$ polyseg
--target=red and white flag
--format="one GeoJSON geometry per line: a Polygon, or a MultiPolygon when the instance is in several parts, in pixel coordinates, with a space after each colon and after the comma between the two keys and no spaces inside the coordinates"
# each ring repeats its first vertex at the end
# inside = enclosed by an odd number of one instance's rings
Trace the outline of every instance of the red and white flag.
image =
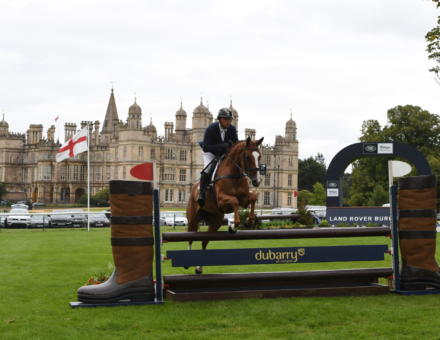
{"type": "Polygon", "coordinates": [[[87,127],[81,130],[64,144],[62,146],[58,151],[56,157],[56,161],[59,162],[63,161],[65,159],[71,158],[82,152],[88,151],[87,132],[87,127]]]}

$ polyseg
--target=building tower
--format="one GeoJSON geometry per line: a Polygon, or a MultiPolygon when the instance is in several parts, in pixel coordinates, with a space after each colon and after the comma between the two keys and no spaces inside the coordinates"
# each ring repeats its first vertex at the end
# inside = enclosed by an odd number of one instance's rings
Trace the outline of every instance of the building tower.
{"type": "Polygon", "coordinates": [[[115,101],[114,92],[113,88],[112,87],[110,98],[108,104],[106,113],[102,128],[101,134],[104,135],[103,142],[107,144],[109,143],[111,138],[115,131],[115,127],[119,125],[119,120],[115,101]]]}
{"type": "Polygon", "coordinates": [[[154,126],[152,122],[152,118],[150,118],[150,124],[144,128],[145,131],[148,136],[152,138],[150,139],[156,139],[157,135],[157,130],[155,126],[154,126]]]}
{"type": "Polygon", "coordinates": [[[0,136],[8,136],[9,132],[8,130],[9,126],[7,122],[5,121],[4,114],[3,115],[2,121],[0,121],[0,136]]]}
{"type": "Polygon", "coordinates": [[[128,114],[127,125],[128,129],[141,129],[142,127],[142,110],[140,106],[136,103],[136,97],[134,103],[129,108],[128,114]]]}
{"type": "Polygon", "coordinates": [[[232,105],[232,98],[230,101],[230,107],[229,107],[232,112],[233,118],[232,124],[234,125],[237,130],[237,134],[238,134],[239,126],[239,118],[238,113],[232,105]]]}
{"type": "Polygon", "coordinates": [[[203,98],[201,98],[200,104],[194,109],[192,119],[193,140],[194,144],[203,139],[205,129],[209,125],[212,120],[212,116],[208,108],[203,105],[203,98]]]}
{"type": "Polygon", "coordinates": [[[296,141],[297,128],[296,125],[295,121],[293,121],[292,117],[292,113],[290,119],[286,122],[285,133],[285,137],[286,141],[291,142],[296,141]]]}
{"type": "Polygon", "coordinates": [[[27,129],[27,143],[30,144],[38,144],[43,137],[43,125],[41,124],[32,124],[29,127],[28,131],[27,129]]]}
{"type": "MultiPolygon", "coordinates": [[[[75,135],[76,133],[77,126],[76,123],[65,123],[64,129],[65,131],[65,141],[67,141],[75,135]]],[[[32,125],[31,126],[32,128],[32,125]]]]}

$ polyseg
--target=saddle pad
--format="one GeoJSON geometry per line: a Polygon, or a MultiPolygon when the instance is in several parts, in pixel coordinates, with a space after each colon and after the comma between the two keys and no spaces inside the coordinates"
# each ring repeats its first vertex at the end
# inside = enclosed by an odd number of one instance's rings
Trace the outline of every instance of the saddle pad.
{"type": "Polygon", "coordinates": [[[211,177],[211,181],[209,182],[213,183],[218,169],[219,165],[221,162],[221,160],[217,161],[214,171],[213,170],[211,177]]]}

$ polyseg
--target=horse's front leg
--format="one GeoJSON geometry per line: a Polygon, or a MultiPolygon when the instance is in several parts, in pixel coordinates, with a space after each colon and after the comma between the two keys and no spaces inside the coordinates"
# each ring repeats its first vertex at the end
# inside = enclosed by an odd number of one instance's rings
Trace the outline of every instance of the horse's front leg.
{"type": "Polygon", "coordinates": [[[220,208],[224,211],[230,210],[230,208],[232,208],[234,213],[234,224],[233,226],[229,226],[228,231],[231,233],[235,233],[237,228],[240,224],[240,220],[238,210],[239,206],[239,202],[237,198],[236,197],[219,193],[218,196],[218,203],[220,208]]]}
{"type": "Polygon", "coordinates": [[[248,196],[248,200],[250,204],[250,211],[248,216],[247,223],[249,225],[254,225],[256,221],[255,210],[255,206],[257,199],[257,194],[254,192],[249,192],[248,196]]]}

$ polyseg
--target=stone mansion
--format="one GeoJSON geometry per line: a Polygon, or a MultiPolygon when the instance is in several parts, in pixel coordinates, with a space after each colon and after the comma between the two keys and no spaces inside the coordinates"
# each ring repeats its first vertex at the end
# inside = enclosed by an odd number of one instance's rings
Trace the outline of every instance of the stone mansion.
{"type": "MultiPolygon", "coordinates": [[[[142,109],[136,102],[129,107],[127,121],[120,120],[116,104],[114,91],[112,89],[103,125],[98,121],[90,122],[82,121],[79,127],[74,123],[65,123],[65,141],[70,138],[81,128],[89,126],[90,132],[90,178],[92,195],[108,186],[108,181],[112,179],[131,179],[130,170],[133,166],[148,161],[155,161],[156,184],[160,189],[161,206],[185,206],[192,183],[198,180],[203,164],[201,149],[197,142],[203,139],[205,128],[213,122],[214,116],[202,102],[192,112],[191,128],[187,126],[187,114],[181,104],[175,115],[175,123],[167,121],[164,125],[164,135],[160,136],[151,120],[147,126],[142,126],[142,109]]],[[[0,123],[0,181],[5,183],[7,192],[5,199],[50,203],[74,203],[87,191],[87,153],[83,153],[75,157],[59,163],[55,162],[55,156],[61,145],[59,141],[55,141],[55,126],[51,126],[44,136],[42,124],[31,124],[25,134],[10,132],[8,124],[4,118],[0,123]]],[[[297,207],[298,145],[295,122],[291,119],[286,122],[284,136],[276,136],[274,146],[264,145],[262,149],[262,163],[267,163],[267,173],[258,190],[258,208],[287,207],[297,207]]],[[[237,128],[240,140],[248,136],[255,139],[256,133],[254,129],[239,130],[239,115],[230,103],[234,118],[233,123],[237,128]]]]}

